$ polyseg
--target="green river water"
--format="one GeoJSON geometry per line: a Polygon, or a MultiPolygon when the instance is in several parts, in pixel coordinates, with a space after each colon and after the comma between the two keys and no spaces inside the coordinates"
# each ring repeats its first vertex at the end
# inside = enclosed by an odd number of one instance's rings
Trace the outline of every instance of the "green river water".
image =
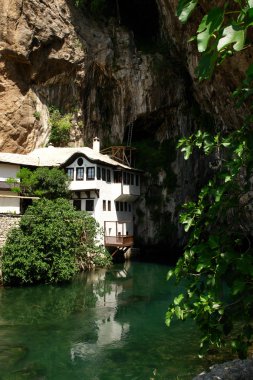
{"type": "Polygon", "coordinates": [[[171,328],[167,328],[164,321],[167,307],[174,294],[173,287],[166,280],[168,265],[132,262],[123,264],[116,264],[111,269],[81,274],[72,283],[62,286],[41,286],[25,288],[12,288],[0,289],[0,380],[34,379],[39,380],[120,380],[124,379],[135,380],[173,380],[190,379],[203,370],[203,363],[198,357],[198,332],[192,323],[176,322],[171,328]]]}

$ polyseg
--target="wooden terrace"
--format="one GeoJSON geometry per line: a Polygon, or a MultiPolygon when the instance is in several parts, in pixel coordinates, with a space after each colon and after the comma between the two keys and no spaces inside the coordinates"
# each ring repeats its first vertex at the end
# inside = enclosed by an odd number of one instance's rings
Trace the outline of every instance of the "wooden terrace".
{"type": "Polygon", "coordinates": [[[130,235],[120,235],[116,236],[105,236],[104,239],[104,243],[106,247],[114,246],[117,247],[129,247],[133,246],[134,242],[134,237],[130,235]]]}

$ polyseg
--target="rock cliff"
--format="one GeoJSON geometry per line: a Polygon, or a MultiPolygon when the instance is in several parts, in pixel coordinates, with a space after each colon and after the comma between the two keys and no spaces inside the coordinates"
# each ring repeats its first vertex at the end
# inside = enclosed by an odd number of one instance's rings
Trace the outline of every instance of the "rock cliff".
{"type": "MultiPolygon", "coordinates": [[[[202,156],[186,162],[175,150],[176,140],[181,135],[188,134],[199,125],[208,124],[213,128],[236,128],[242,117],[234,107],[230,94],[237,84],[251,56],[249,51],[240,54],[240,66],[237,57],[219,69],[211,82],[199,83],[194,76],[198,55],[193,45],[187,42],[195,25],[182,26],[175,17],[176,0],[141,0],[117,1],[117,11],[102,17],[93,17],[85,7],[81,10],[76,8],[73,0],[55,0],[50,2],[43,0],[2,0],[0,6],[0,113],[1,117],[0,146],[1,151],[26,152],[47,143],[50,134],[49,109],[52,105],[72,115],[71,145],[77,146],[90,143],[92,137],[98,134],[104,147],[112,144],[127,143],[128,132],[132,128],[132,144],[139,148],[139,164],[149,172],[145,175],[145,194],[137,210],[138,233],[148,241],[172,245],[177,244],[183,233],[177,223],[177,206],[193,195],[210,169],[202,156]]],[[[201,10],[196,17],[201,17],[201,10]]]]}

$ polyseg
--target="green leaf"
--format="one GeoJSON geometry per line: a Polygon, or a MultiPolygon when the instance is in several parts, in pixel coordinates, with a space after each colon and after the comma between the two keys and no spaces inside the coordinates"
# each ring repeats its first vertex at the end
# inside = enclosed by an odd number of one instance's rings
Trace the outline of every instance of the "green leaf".
{"type": "Polygon", "coordinates": [[[202,269],[203,269],[207,266],[203,263],[199,263],[201,264],[198,264],[196,270],[198,273],[202,271],[202,269]]]}
{"type": "Polygon", "coordinates": [[[218,51],[220,51],[230,44],[233,44],[233,47],[235,51],[239,51],[243,49],[245,40],[245,29],[234,25],[230,25],[224,29],[222,37],[219,41],[217,47],[218,51]]]}
{"type": "Polygon", "coordinates": [[[252,8],[248,9],[248,10],[244,19],[245,28],[251,26],[253,23],[253,8],[252,8]]]}
{"type": "Polygon", "coordinates": [[[208,242],[210,247],[212,248],[210,249],[217,249],[219,247],[220,243],[218,236],[213,235],[212,234],[209,238],[208,242]]]}
{"type": "Polygon", "coordinates": [[[198,35],[197,34],[198,51],[200,52],[204,52],[207,48],[210,39],[214,32],[218,30],[222,24],[224,16],[224,10],[220,8],[212,8],[208,14],[204,16],[201,22],[197,31],[198,35]]]}
{"type": "Polygon", "coordinates": [[[232,293],[233,295],[237,295],[237,294],[242,292],[244,289],[246,285],[245,281],[243,281],[239,279],[237,280],[235,280],[235,281],[232,288],[232,293]]]}
{"type": "Polygon", "coordinates": [[[178,296],[174,298],[174,303],[175,305],[179,305],[182,301],[184,299],[184,295],[183,294],[179,294],[178,296]]]}
{"type": "Polygon", "coordinates": [[[228,147],[232,144],[229,142],[224,141],[220,144],[223,145],[224,147],[228,147]]]}
{"type": "Polygon", "coordinates": [[[181,149],[181,153],[182,151],[184,154],[184,159],[187,160],[188,160],[192,152],[192,146],[190,145],[188,145],[184,147],[181,149]]]}
{"type": "Polygon", "coordinates": [[[234,176],[232,176],[228,174],[226,176],[225,174],[224,182],[226,183],[231,181],[233,177],[234,176]]]}
{"type": "Polygon", "coordinates": [[[184,313],[182,309],[178,306],[176,306],[175,309],[175,314],[178,319],[184,319],[184,313]]]}
{"type": "Polygon", "coordinates": [[[184,222],[185,226],[184,227],[185,232],[188,232],[191,227],[195,224],[194,221],[194,217],[192,218],[188,218],[188,220],[184,222]]]}
{"type": "Polygon", "coordinates": [[[195,8],[198,3],[198,0],[179,0],[176,14],[181,22],[184,23],[186,22],[195,8]]]}
{"type": "Polygon", "coordinates": [[[223,194],[224,190],[223,188],[217,188],[215,192],[215,202],[220,202],[221,198],[223,194]]]}
{"type": "Polygon", "coordinates": [[[218,53],[215,51],[208,51],[210,52],[205,52],[201,57],[197,68],[195,72],[197,76],[200,80],[207,79],[208,79],[212,76],[214,68],[216,64],[218,57],[218,53]]]}
{"type": "Polygon", "coordinates": [[[174,275],[174,271],[172,269],[170,270],[169,271],[167,275],[167,280],[170,280],[173,275],[174,275]]]}

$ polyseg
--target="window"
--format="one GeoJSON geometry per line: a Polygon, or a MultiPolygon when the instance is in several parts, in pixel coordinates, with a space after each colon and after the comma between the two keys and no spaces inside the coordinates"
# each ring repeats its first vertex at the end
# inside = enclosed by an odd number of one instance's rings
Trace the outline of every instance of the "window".
{"type": "Polygon", "coordinates": [[[78,158],[77,162],[78,166],[82,166],[84,161],[83,162],[83,158],[78,158]]]}
{"type": "Polygon", "coordinates": [[[114,171],[114,183],[121,183],[122,179],[122,172],[120,171],[114,171]]]}
{"type": "Polygon", "coordinates": [[[86,202],[86,211],[94,211],[94,200],[87,199],[86,202]]]}
{"type": "Polygon", "coordinates": [[[84,168],[77,168],[76,171],[76,180],[83,180],[84,178],[84,168]]]}
{"type": "Polygon", "coordinates": [[[123,183],[126,184],[126,172],[123,172],[123,183]]]}
{"type": "Polygon", "coordinates": [[[89,180],[94,180],[95,178],[95,167],[87,167],[86,170],[86,179],[89,180]]]}
{"type": "Polygon", "coordinates": [[[126,184],[129,185],[130,183],[130,173],[126,173],[126,184]]]}
{"type": "Polygon", "coordinates": [[[106,173],[107,171],[107,182],[111,182],[111,173],[110,169],[107,169],[106,173]]]}
{"type": "Polygon", "coordinates": [[[128,211],[131,212],[132,211],[132,207],[130,203],[128,205],[128,211]]]}
{"type": "Polygon", "coordinates": [[[67,175],[70,180],[74,180],[74,168],[67,168],[67,175]]]}
{"type": "Polygon", "coordinates": [[[103,200],[103,211],[106,211],[106,200],[103,200]]]}
{"type": "Polygon", "coordinates": [[[134,176],[135,175],[131,174],[131,185],[134,185],[134,176]]]}
{"type": "Polygon", "coordinates": [[[119,211],[119,202],[117,200],[115,203],[116,209],[116,211],[119,211]]]}
{"type": "Polygon", "coordinates": [[[124,203],[122,202],[120,202],[120,211],[124,211],[124,203]]]}
{"type": "Polygon", "coordinates": [[[102,180],[105,181],[106,181],[106,172],[105,168],[102,168],[102,180]]]}
{"type": "Polygon", "coordinates": [[[73,202],[73,206],[75,209],[76,210],[81,210],[81,200],[77,199],[74,199],[73,202]]]}
{"type": "Polygon", "coordinates": [[[111,211],[111,201],[108,201],[108,211],[111,211]]]}
{"type": "Polygon", "coordinates": [[[139,186],[139,177],[140,176],[136,175],[136,186],[139,186]]]}
{"type": "Polygon", "coordinates": [[[100,180],[101,178],[101,168],[99,167],[97,167],[97,180],[100,180]]]}

